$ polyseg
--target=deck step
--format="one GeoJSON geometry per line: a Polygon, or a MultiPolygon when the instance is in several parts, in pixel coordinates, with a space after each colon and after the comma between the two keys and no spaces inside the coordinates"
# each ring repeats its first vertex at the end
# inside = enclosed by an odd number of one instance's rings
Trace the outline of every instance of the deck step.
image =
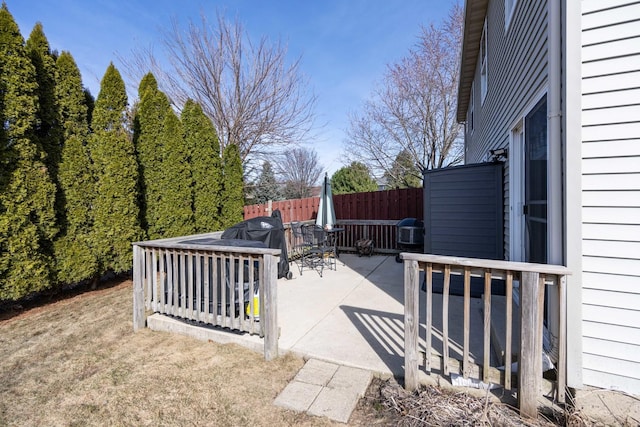
{"type": "MultiPolygon", "coordinates": [[[[504,365],[506,346],[506,296],[492,295],[491,302],[491,342],[496,357],[500,364],[504,365]]],[[[511,360],[513,362],[517,361],[518,351],[519,351],[520,329],[518,312],[518,306],[512,303],[512,334],[511,351],[512,355],[511,360]]]]}

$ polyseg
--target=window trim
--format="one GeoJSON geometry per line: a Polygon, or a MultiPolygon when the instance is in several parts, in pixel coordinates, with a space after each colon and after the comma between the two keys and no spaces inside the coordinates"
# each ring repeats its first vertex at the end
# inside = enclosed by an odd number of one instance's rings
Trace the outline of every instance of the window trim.
{"type": "Polygon", "coordinates": [[[505,32],[509,29],[514,13],[518,0],[504,0],[504,8],[505,28],[505,32]]]}
{"type": "Polygon", "coordinates": [[[487,18],[485,17],[482,34],[480,41],[480,75],[481,97],[481,102],[484,103],[488,90],[488,53],[487,30],[487,18]]]}
{"type": "Polygon", "coordinates": [[[468,111],[468,116],[467,121],[469,125],[469,134],[473,134],[474,128],[474,123],[475,119],[474,114],[474,109],[475,99],[474,92],[475,86],[474,82],[472,82],[470,91],[470,95],[468,111]]]}

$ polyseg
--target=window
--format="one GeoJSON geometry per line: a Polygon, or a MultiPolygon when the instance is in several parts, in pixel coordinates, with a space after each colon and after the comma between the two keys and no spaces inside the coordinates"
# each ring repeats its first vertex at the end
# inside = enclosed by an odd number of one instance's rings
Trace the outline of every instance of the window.
{"type": "Polygon", "coordinates": [[[474,129],[474,102],[475,104],[474,95],[474,84],[472,83],[470,91],[468,114],[467,120],[469,133],[472,133],[474,129]]]}
{"type": "Polygon", "coordinates": [[[517,0],[505,0],[504,2],[505,6],[504,11],[505,9],[505,31],[508,29],[510,22],[512,18],[517,0]]]}
{"type": "Polygon", "coordinates": [[[487,90],[487,51],[487,19],[485,18],[480,44],[481,71],[480,72],[481,96],[481,100],[483,103],[486,96],[487,90]]]}

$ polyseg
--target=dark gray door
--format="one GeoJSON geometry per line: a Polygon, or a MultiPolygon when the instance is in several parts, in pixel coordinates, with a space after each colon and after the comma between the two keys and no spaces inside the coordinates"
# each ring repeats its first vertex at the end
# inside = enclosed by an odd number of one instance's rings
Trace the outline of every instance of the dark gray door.
{"type": "Polygon", "coordinates": [[[502,163],[481,163],[426,171],[424,175],[424,197],[425,253],[487,259],[504,259],[503,238],[503,193],[502,189],[503,175],[502,163]]]}
{"type": "MultiPolygon", "coordinates": [[[[495,162],[452,167],[426,171],[424,175],[424,222],[425,228],[424,245],[425,253],[463,257],[504,260],[503,229],[503,164],[495,162]]],[[[462,276],[456,275],[451,277],[450,294],[463,295],[464,287],[462,276]]],[[[478,297],[484,292],[484,284],[482,279],[473,277],[471,283],[471,296],[478,297]]],[[[442,292],[442,275],[435,274],[433,281],[433,292],[442,292]]],[[[504,284],[494,279],[491,293],[504,295],[504,284]]]]}
{"type": "Polygon", "coordinates": [[[539,263],[547,263],[547,164],[547,105],[545,96],[532,110],[525,118],[525,139],[524,143],[525,159],[525,197],[523,211],[526,231],[525,236],[525,261],[539,263]]]}

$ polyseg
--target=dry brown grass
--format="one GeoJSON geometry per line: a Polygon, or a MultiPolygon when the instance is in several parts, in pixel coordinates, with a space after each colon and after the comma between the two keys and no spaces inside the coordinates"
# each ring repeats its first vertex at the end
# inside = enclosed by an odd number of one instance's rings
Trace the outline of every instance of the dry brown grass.
{"type": "Polygon", "coordinates": [[[82,294],[23,312],[0,321],[0,425],[14,426],[55,425],[129,425],[134,426],[157,425],[208,425],[233,426],[256,425],[334,425],[327,420],[283,410],[273,405],[273,400],[304,363],[302,359],[288,356],[266,363],[261,355],[237,346],[202,342],[179,336],[145,330],[133,334],[131,307],[132,283],[126,281],[111,287],[82,294]]]}
{"type": "MultiPolygon", "coordinates": [[[[180,426],[318,426],[341,425],[328,420],[284,410],[273,405],[273,400],[303,365],[303,359],[287,356],[265,363],[262,355],[238,346],[203,342],[182,336],[145,330],[134,334],[132,326],[132,282],[126,281],[96,291],[81,293],[50,303],[10,312],[0,310],[0,426],[143,426],[147,425],[180,426]]],[[[546,425],[554,425],[542,418],[536,421],[521,420],[514,411],[461,393],[448,393],[429,387],[416,393],[407,393],[393,381],[375,380],[351,417],[349,425],[546,425]]],[[[567,415],[560,423],[573,426],[609,424],[593,420],[578,411],[567,415]]],[[[626,412],[614,419],[625,425],[634,425],[626,412]]]]}

